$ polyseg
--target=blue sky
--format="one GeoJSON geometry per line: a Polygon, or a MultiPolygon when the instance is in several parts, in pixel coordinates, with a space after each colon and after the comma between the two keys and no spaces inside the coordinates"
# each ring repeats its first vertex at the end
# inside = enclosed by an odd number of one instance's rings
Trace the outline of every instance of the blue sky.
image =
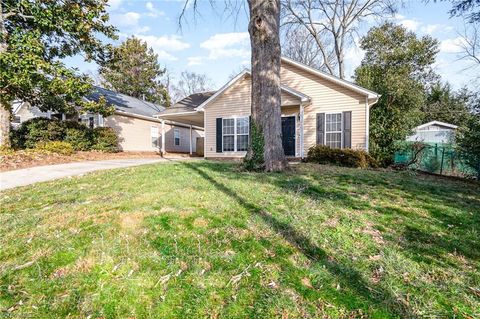
{"type": "MultiPolygon", "coordinates": [[[[224,13],[222,9],[222,1],[217,1],[217,9],[213,11],[208,0],[199,0],[200,5],[195,20],[191,7],[187,12],[186,21],[179,30],[178,18],[184,4],[184,0],[109,0],[109,10],[111,23],[119,29],[119,42],[129,36],[134,35],[146,41],[158,54],[161,65],[167,67],[175,80],[183,69],[205,74],[212,79],[215,88],[222,86],[232,73],[238,72],[244,67],[248,67],[250,58],[250,48],[247,27],[247,14],[243,11],[234,17],[224,13]]],[[[425,3],[419,0],[409,0],[393,20],[420,35],[428,34],[440,41],[440,50],[435,67],[444,80],[448,80],[456,89],[466,85],[473,88],[472,79],[480,70],[472,68],[470,64],[464,61],[459,61],[458,45],[463,27],[462,18],[449,18],[448,11],[450,7],[449,3],[425,3]]],[[[359,48],[351,47],[346,54],[346,70],[349,78],[362,59],[363,54],[359,48]]],[[[67,65],[78,68],[82,72],[93,74],[97,73],[97,66],[93,63],[85,63],[80,56],[65,60],[67,65]]],[[[364,32],[376,22],[363,27],[364,32]]]]}

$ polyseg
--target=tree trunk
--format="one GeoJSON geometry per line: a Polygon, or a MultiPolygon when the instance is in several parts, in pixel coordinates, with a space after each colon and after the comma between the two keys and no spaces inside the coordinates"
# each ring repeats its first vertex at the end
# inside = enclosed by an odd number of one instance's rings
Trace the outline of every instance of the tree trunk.
{"type": "MultiPolygon", "coordinates": [[[[282,144],[281,127],[281,99],[280,76],[281,52],[279,34],[280,12],[280,0],[248,0],[250,14],[249,31],[251,43],[251,62],[252,72],[251,109],[253,125],[263,134],[264,152],[263,157],[266,171],[283,171],[287,165],[282,144]]],[[[254,150],[250,146],[248,158],[254,150]]]]}
{"type": "MultiPolygon", "coordinates": [[[[0,147],[10,147],[10,135],[9,137],[10,129],[10,112],[11,108],[10,105],[6,105],[0,100],[0,147]]],[[[5,27],[2,2],[4,0],[0,0],[0,55],[5,53],[7,50],[7,31],[5,27]]],[[[0,87],[0,95],[2,93],[0,87]]]]}

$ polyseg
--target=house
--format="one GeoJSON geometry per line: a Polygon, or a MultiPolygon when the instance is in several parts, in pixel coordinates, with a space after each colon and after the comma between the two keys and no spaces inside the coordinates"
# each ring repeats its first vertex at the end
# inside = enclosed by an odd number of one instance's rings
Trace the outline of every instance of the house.
{"type": "MultiPolygon", "coordinates": [[[[282,140],[285,154],[290,157],[304,158],[310,146],[318,144],[326,145],[335,148],[348,148],[369,150],[369,108],[378,101],[379,95],[359,86],[287,58],[281,57],[281,92],[282,140]]],[[[189,102],[180,108],[159,113],[155,116],[163,121],[173,121],[204,128],[204,153],[206,158],[242,158],[246,154],[249,137],[249,118],[251,114],[251,73],[246,69],[217,91],[197,94],[188,98],[189,102]]]]}
{"type": "Polygon", "coordinates": [[[108,103],[116,108],[114,114],[105,118],[99,114],[77,114],[71,115],[49,112],[41,112],[37,107],[32,107],[26,102],[16,102],[13,106],[13,119],[12,126],[15,127],[27,120],[36,117],[56,118],[62,120],[75,120],[80,121],[91,127],[111,127],[116,131],[119,138],[119,148],[124,151],[151,151],[160,152],[161,148],[166,153],[188,153],[192,154],[197,151],[196,146],[197,137],[203,137],[203,128],[188,124],[178,123],[171,121],[162,121],[152,116],[167,109],[162,106],[119,93],[95,86],[94,92],[84,99],[96,101],[103,95],[108,103]]]}
{"type": "Polygon", "coordinates": [[[433,121],[420,125],[413,129],[413,134],[407,137],[407,141],[419,141],[427,143],[442,143],[449,144],[453,143],[456,129],[458,128],[458,126],[451,124],[439,121],[433,121]]]}

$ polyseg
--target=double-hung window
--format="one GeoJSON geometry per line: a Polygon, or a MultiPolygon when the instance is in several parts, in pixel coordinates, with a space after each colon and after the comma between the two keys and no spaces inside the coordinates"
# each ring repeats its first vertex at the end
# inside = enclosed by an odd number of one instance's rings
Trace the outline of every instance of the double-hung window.
{"type": "Polygon", "coordinates": [[[174,128],[174,145],[176,146],[180,146],[180,130],[178,128],[174,128]]]}
{"type": "Polygon", "coordinates": [[[159,146],[159,134],[158,127],[152,126],[151,127],[151,144],[152,148],[158,148],[159,146]]]}
{"type": "Polygon", "coordinates": [[[326,114],[325,122],[326,126],[325,133],[325,145],[334,148],[342,148],[342,113],[332,113],[330,114],[326,114]]]}
{"type": "Polygon", "coordinates": [[[247,151],[248,146],[249,126],[249,117],[242,117],[240,118],[227,118],[222,120],[222,136],[223,146],[222,148],[224,152],[233,151],[237,152],[242,151],[247,151]]]}

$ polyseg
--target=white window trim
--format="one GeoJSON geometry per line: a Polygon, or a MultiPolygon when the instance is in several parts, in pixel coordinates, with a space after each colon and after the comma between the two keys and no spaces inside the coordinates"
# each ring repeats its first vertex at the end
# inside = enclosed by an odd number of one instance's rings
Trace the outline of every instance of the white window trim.
{"type": "Polygon", "coordinates": [[[180,147],[181,145],[181,138],[180,129],[178,128],[174,128],[174,146],[176,146],[180,147]],[[179,142],[177,146],[176,142],[176,134],[178,134],[178,140],[179,142]]]}
{"type": "Polygon", "coordinates": [[[150,140],[152,140],[152,138],[155,138],[156,140],[156,144],[158,145],[154,145],[151,141],[151,147],[156,149],[159,148],[159,131],[157,126],[151,126],[150,129],[151,136],[150,140]],[[154,133],[155,130],[156,132],[156,134],[152,134],[154,133]]]}
{"type": "Polygon", "coordinates": [[[344,119],[343,118],[343,112],[328,112],[330,113],[325,113],[325,125],[324,144],[325,146],[329,146],[327,144],[327,134],[330,133],[340,133],[341,135],[341,145],[340,149],[342,149],[344,148],[343,137],[344,133],[343,132],[344,119]],[[341,131],[335,131],[327,132],[327,115],[331,115],[333,114],[337,115],[340,114],[341,116],[341,131]]]}
{"type": "MultiPolygon", "coordinates": [[[[241,136],[247,135],[250,139],[249,135],[250,133],[249,129],[247,134],[237,134],[237,119],[242,118],[246,118],[248,119],[248,123],[250,126],[250,115],[244,115],[240,116],[236,116],[222,117],[222,152],[224,153],[233,152],[237,153],[238,152],[248,152],[246,151],[237,151],[237,135],[243,135],[241,136]],[[223,120],[227,120],[229,119],[233,119],[234,121],[234,135],[233,133],[234,139],[234,150],[232,151],[225,151],[224,148],[224,136],[223,129],[224,125],[223,124],[223,120]]],[[[231,133],[226,135],[231,136],[231,133]]]]}

